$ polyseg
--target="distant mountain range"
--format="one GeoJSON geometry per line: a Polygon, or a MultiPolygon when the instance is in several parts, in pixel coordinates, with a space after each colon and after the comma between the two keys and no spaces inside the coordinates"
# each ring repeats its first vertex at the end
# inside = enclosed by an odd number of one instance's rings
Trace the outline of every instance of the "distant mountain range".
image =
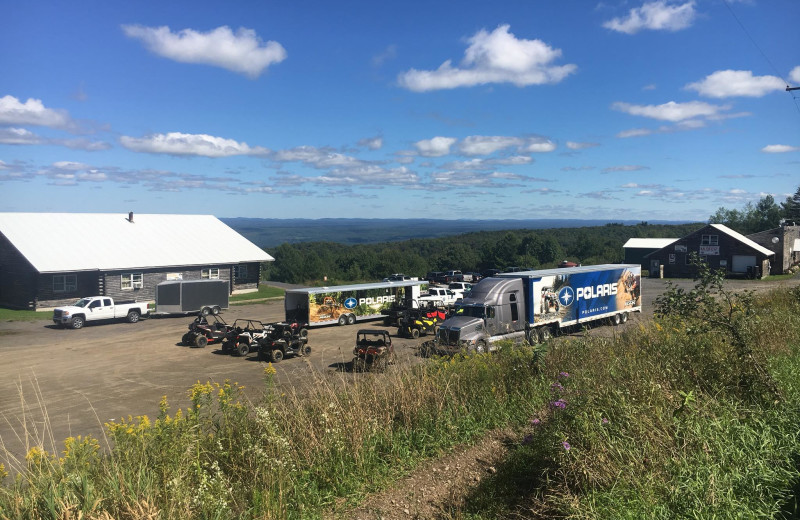
{"type": "MultiPolygon", "coordinates": [[[[240,218],[220,218],[223,222],[262,248],[274,247],[286,242],[290,243],[323,241],[347,244],[357,244],[399,241],[417,238],[432,238],[472,232],[523,229],[574,228],[600,226],[610,223],[628,225],[640,224],[642,220],[612,220],[546,219],[514,220],[456,220],[434,219],[356,219],[338,218],[316,219],[280,219],[240,218]]],[[[685,224],[691,221],[661,221],[647,221],[651,224],[685,224]]]]}

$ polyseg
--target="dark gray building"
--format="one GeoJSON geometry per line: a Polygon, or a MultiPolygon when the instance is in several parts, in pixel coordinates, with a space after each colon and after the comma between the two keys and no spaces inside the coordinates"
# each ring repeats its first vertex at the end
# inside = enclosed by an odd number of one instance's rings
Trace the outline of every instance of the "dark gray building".
{"type": "Polygon", "coordinates": [[[0,305],[13,308],[41,309],[66,304],[84,296],[105,295],[122,299],[153,300],[157,284],[170,280],[215,279],[229,280],[232,293],[258,289],[261,263],[274,260],[267,253],[213,216],[209,215],[101,214],[75,213],[0,213],[0,305]]]}
{"type": "Polygon", "coordinates": [[[800,263],[800,226],[796,225],[792,223],[782,222],[779,227],[746,236],[750,239],[764,247],[774,252],[775,256],[771,264],[771,274],[782,274],[787,272],[791,267],[800,263]]]}

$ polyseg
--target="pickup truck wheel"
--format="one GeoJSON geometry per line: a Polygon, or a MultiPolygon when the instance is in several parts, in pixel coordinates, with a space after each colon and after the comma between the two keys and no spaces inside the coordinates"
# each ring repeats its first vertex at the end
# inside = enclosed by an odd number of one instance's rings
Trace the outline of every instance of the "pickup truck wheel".
{"type": "Polygon", "coordinates": [[[208,342],[208,340],[205,336],[201,335],[198,335],[195,339],[195,346],[199,348],[203,348],[207,346],[208,342]]]}
{"type": "Polygon", "coordinates": [[[80,329],[84,326],[85,322],[84,317],[79,315],[78,316],[74,316],[71,320],[71,328],[74,329],[80,329]]]}
{"type": "Polygon", "coordinates": [[[346,316],[343,315],[339,317],[338,321],[338,325],[343,326],[347,324],[347,320],[346,316]]]}
{"type": "Polygon", "coordinates": [[[135,310],[131,310],[127,315],[127,321],[130,323],[134,323],[138,322],[140,318],[140,314],[139,311],[135,310]]]}

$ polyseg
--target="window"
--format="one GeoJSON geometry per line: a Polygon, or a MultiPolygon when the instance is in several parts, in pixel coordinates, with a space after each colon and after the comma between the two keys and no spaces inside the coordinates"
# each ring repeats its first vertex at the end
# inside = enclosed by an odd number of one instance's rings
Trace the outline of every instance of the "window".
{"type": "Polygon", "coordinates": [[[718,245],[718,235],[702,235],[701,240],[701,245],[718,245]]]}
{"type": "Polygon", "coordinates": [[[53,275],[53,291],[57,293],[66,292],[73,292],[77,290],[77,275],[53,275]]]}
{"type": "Polygon", "coordinates": [[[210,268],[206,269],[202,269],[201,272],[201,278],[204,279],[219,279],[219,269],[217,268],[210,268]]]}
{"type": "Polygon", "coordinates": [[[121,275],[121,289],[126,290],[141,289],[143,286],[143,273],[128,273],[121,275]]]}
{"type": "Polygon", "coordinates": [[[248,265],[246,264],[239,264],[235,266],[235,277],[238,279],[247,279],[248,277],[248,265]]]}

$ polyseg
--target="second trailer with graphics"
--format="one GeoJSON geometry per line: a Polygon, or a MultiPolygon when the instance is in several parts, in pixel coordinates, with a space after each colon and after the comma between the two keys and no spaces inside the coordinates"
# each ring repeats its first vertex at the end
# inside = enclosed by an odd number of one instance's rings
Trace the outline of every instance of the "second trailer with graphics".
{"type": "Polygon", "coordinates": [[[546,339],[560,328],[606,319],[615,324],[626,322],[630,312],[641,312],[641,265],[606,264],[600,265],[507,273],[484,279],[473,286],[469,296],[458,303],[456,313],[440,325],[436,342],[437,348],[450,351],[466,349],[480,352],[494,349],[493,342],[504,339],[525,340],[532,344],[546,339]]]}
{"type": "Polygon", "coordinates": [[[298,321],[312,326],[335,324],[346,325],[370,319],[385,318],[384,313],[396,303],[404,303],[409,309],[420,296],[420,287],[428,283],[423,281],[398,281],[323,287],[312,287],[287,290],[285,294],[285,309],[287,321],[298,321]]]}

